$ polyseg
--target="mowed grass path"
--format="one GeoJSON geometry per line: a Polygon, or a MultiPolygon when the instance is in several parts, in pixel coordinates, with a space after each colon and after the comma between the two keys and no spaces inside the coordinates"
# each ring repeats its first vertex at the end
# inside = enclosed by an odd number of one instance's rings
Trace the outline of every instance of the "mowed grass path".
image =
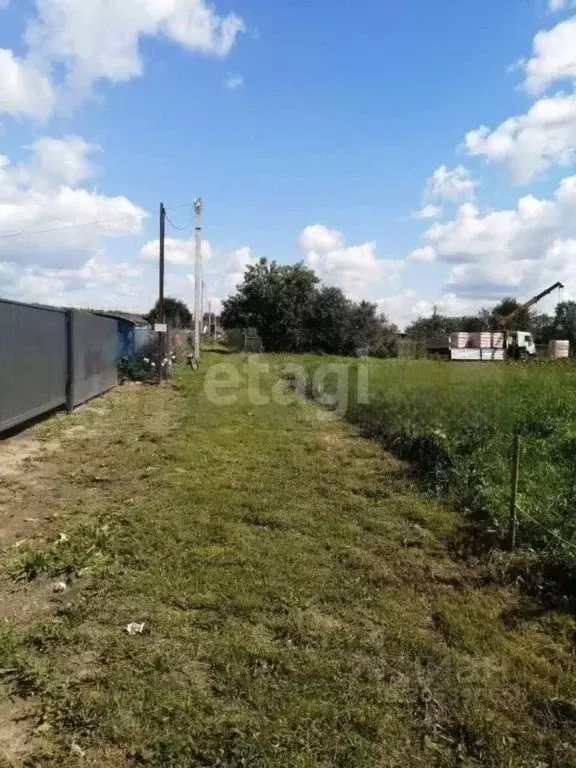
{"type": "MultiPolygon", "coordinates": [[[[48,460],[57,474],[32,484],[14,483],[3,494],[4,505],[45,504],[55,516],[41,539],[8,560],[7,571],[34,579],[20,597],[30,601],[48,580],[68,574],[72,585],[56,606],[24,620],[12,616],[0,638],[0,664],[5,670],[4,696],[10,696],[29,734],[29,765],[68,768],[74,766],[184,768],[203,766],[386,768],[433,767],[569,768],[576,765],[576,690],[572,619],[530,609],[513,590],[493,586],[478,569],[451,559],[447,552],[459,529],[454,514],[421,498],[411,486],[404,467],[342,422],[319,419],[316,404],[254,405],[247,398],[242,356],[206,355],[203,372],[182,374],[176,390],[134,387],[103,400],[99,410],[57,419],[46,427],[52,439],[75,425],[87,427],[48,460]],[[209,403],[203,391],[204,371],[222,361],[239,368],[242,383],[237,403],[223,407],[209,403]],[[130,636],[124,628],[133,621],[147,624],[143,636],[130,636]]],[[[284,360],[275,356],[266,387],[276,385],[284,360]]],[[[25,764],[13,753],[5,765],[25,764]]]]}

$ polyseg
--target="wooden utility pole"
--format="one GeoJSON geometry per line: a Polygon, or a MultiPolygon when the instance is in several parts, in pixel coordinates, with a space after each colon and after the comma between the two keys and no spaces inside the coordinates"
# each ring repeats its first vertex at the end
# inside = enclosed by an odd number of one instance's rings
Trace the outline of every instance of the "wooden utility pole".
{"type": "MultiPolygon", "coordinates": [[[[157,323],[161,324],[165,323],[164,293],[165,271],[165,227],[166,211],[162,202],[160,205],[160,223],[159,246],[159,293],[158,314],[157,323]]],[[[165,333],[162,331],[158,331],[158,370],[157,374],[159,383],[161,383],[163,378],[163,363],[165,356],[165,333]]]]}
{"type": "Polygon", "coordinates": [[[194,201],[194,208],[196,216],[195,239],[195,302],[194,311],[195,323],[194,346],[194,354],[197,364],[200,359],[200,348],[202,324],[203,320],[202,315],[203,311],[202,306],[202,223],[203,203],[200,197],[194,201]]]}

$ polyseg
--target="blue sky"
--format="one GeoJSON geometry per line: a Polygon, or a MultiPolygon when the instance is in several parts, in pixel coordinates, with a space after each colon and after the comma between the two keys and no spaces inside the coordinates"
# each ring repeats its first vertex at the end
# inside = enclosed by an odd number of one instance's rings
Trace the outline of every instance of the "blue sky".
{"type": "MultiPolygon", "coordinates": [[[[56,232],[0,239],[0,295],[49,303],[147,309],[155,299],[156,212],[160,200],[175,208],[202,194],[206,208],[206,283],[216,308],[254,258],[263,255],[285,262],[306,260],[326,282],[341,285],[351,297],[378,301],[383,309],[402,325],[435,304],[448,313],[470,312],[507,294],[527,296],[561,277],[568,293],[576,295],[576,272],[570,266],[576,251],[576,180],[571,187],[576,132],[576,25],[570,0],[465,0],[461,2],[408,0],[400,4],[368,0],[216,1],[212,9],[202,0],[100,0],[5,0],[0,4],[0,155],[0,235],[60,228],[56,232]]],[[[192,302],[192,232],[169,229],[169,291],[192,302]]],[[[189,223],[188,208],[168,211],[175,224],[189,223]]]]}

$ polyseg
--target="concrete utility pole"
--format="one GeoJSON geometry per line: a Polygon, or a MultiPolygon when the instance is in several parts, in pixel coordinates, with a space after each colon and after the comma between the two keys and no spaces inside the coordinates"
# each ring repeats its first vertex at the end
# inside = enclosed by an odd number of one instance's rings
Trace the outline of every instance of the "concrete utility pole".
{"type": "MultiPolygon", "coordinates": [[[[158,314],[157,323],[161,324],[165,324],[164,293],[165,267],[165,226],[166,212],[163,204],[161,202],[160,207],[160,222],[159,245],[159,293],[158,314]]],[[[158,380],[161,384],[163,377],[163,362],[165,355],[165,335],[161,330],[158,334],[158,353],[157,370],[158,380]]]]}
{"type": "Polygon", "coordinates": [[[200,358],[200,348],[202,325],[203,320],[202,316],[203,312],[202,303],[202,226],[203,204],[202,198],[198,197],[194,203],[194,208],[196,216],[195,241],[195,295],[194,314],[195,322],[194,345],[194,353],[196,361],[199,362],[200,358]]]}
{"type": "Polygon", "coordinates": [[[212,338],[212,333],[211,314],[211,300],[209,300],[208,305],[208,332],[209,338],[212,338]]]}

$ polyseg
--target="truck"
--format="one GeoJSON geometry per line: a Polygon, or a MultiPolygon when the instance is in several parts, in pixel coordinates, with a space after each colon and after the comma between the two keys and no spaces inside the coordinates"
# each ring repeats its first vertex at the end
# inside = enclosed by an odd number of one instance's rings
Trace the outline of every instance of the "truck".
{"type": "Polygon", "coordinates": [[[509,360],[527,360],[535,358],[537,353],[533,337],[530,332],[522,331],[512,331],[507,333],[497,332],[478,332],[474,333],[458,332],[428,340],[426,346],[427,354],[447,360],[457,361],[502,362],[509,360]]]}
{"type": "Polygon", "coordinates": [[[533,337],[530,332],[518,330],[510,330],[511,323],[523,313],[527,311],[555,290],[564,288],[563,283],[557,282],[525,303],[516,307],[511,313],[498,319],[499,332],[488,331],[476,332],[455,332],[450,335],[428,340],[426,348],[428,354],[450,360],[469,361],[498,361],[515,360],[526,361],[536,357],[537,351],[533,337]]]}

